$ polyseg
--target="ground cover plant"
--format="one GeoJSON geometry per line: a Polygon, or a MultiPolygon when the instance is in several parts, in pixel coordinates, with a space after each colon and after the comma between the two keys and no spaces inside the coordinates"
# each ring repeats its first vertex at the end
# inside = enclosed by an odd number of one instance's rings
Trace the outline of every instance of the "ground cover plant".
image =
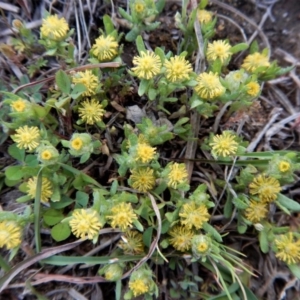
{"type": "Polygon", "coordinates": [[[297,172],[300,168],[299,151],[286,149],[257,149],[257,144],[250,142],[242,131],[246,116],[254,112],[265,83],[284,76],[295,69],[293,65],[282,67],[270,57],[270,48],[259,40],[233,42],[230,38],[217,38],[218,17],[205,0],[198,3],[185,1],[171,18],[178,35],[171,47],[149,43],[149,35],[156,33],[163,24],[160,19],[166,4],[164,0],[132,0],[122,7],[112,7],[108,13],[100,16],[101,23],[95,36],[90,37],[87,28],[83,29],[88,37],[84,46],[74,38],[80,36],[80,29],[61,15],[56,7],[51,5],[43,13],[41,25],[33,31],[17,18],[9,23],[15,37],[0,45],[1,55],[12,65],[22,66],[20,76],[11,76],[1,83],[1,143],[6,149],[6,161],[0,173],[2,191],[10,190],[10,205],[0,211],[0,264],[1,268],[0,293],[13,293],[22,299],[34,295],[39,299],[54,299],[61,288],[70,285],[69,296],[78,299],[82,296],[91,299],[91,286],[106,299],[262,299],[266,297],[266,287],[253,288],[252,282],[259,281],[261,274],[253,262],[253,257],[266,255],[281,264],[295,283],[300,277],[300,239],[299,226],[283,220],[292,220],[300,210],[300,203],[286,194],[287,188],[297,182],[297,172]],[[237,126],[224,126],[222,122],[229,119],[237,121],[237,126]],[[129,63],[124,59],[128,49],[133,49],[129,63]],[[49,291],[43,292],[42,285],[49,291]]]}

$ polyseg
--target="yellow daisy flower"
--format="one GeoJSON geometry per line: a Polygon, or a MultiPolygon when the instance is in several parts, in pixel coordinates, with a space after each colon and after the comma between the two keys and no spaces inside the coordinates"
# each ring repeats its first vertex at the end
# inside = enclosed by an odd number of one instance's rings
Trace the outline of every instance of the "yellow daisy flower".
{"type": "Polygon", "coordinates": [[[164,67],[166,68],[166,77],[169,81],[174,82],[182,81],[184,80],[188,80],[191,72],[192,72],[192,67],[190,63],[183,57],[179,56],[174,56],[176,57],[171,57],[170,60],[166,60],[164,63],[164,67]]]}
{"type": "Polygon", "coordinates": [[[64,18],[60,18],[59,19],[57,15],[50,15],[48,16],[42,20],[42,25],[40,29],[41,37],[45,39],[47,38],[51,40],[58,41],[59,41],[63,40],[66,36],[69,30],[69,26],[67,22],[64,18]]]}
{"type": "Polygon", "coordinates": [[[203,256],[207,255],[210,252],[211,248],[211,240],[208,236],[204,235],[200,234],[202,235],[195,235],[192,240],[192,249],[193,253],[197,258],[203,256]]]}
{"type": "Polygon", "coordinates": [[[113,264],[108,265],[105,271],[104,275],[106,280],[112,281],[116,281],[120,279],[122,279],[121,278],[123,274],[123,269],[120,265],[120,264],[115,263],[113,264]]]}
{"type": "Polygon", "coordinates": [[[156,148],[152,147],[145,143],[138,143],[137,148],[136,156],[136,160],[138,160],[142,162],[143,163],[147,163],[151,161],[153,159],[156,154],[156,148]]]}
{"type": "Polygon", "coordinates": [[[210,215],[207,208],[204,204],[197,204],[193,201],[183,205],[179,213],[180,219],[181,224],[186,226],[187,228],[192,229],[193,227],[197,229],[201,229],[204,223],[205,223],[209,220],[210,216],[210,215]]]}
{"type": "Polygon", "coordinates": [[[208,44],[206,56],[209,61],[213,61],[217,59],[220,59],[221,63],[223,63],[231,57],[232,53],[230,52],[231,46],[227,42],[222,40],[218,40],[208,44]]]}
{"type": "Polygon", "coordinates": [[[275,254],[276,257],[289,265],[293,264],[297,264],[300,263],[300,239],[299,239],[295,241],[294,238],[292,231],[284,235],[281,235],[277,238],[274,241],[277,248],[277,252],[275,254]]]}
{"type": "Polygon", "coordinates": [[[192,230],[184,226],[177,225],[173,227],[172,227],[170,231],[167,233],[173,238],[169,238],[169,241],[172,246],[177,250],[183,252],[188,251],[191,247],[191,241],[193,237],[194,233],[192,230]]]}
{"type": "Polygon", "coordinates": [[[247,90],[247,94],[249,94],[249,95],[254,97],[258,96],[258,95],[260,91],[260,86],[257,82],[253,81],[252,81],[247,84],[246,83],[247,90]]]}
{"type": "Polygon", "coordinates": [[[198,83],[194,88],[196,92],[201,98],[206,99],[213,99],[218,97],[225,93],[225,89],[220,82],[219,77],[218,75],[211,72],[208,73],[204,72],[205,73],[201,73],[197,78],[198,83]]]}
{"type": "Polygon", "coordinates": [[[21,98],[17,99],[19,100],[14,101],[10,104],[10,108],[11,107],[13,111],[18,112],[24,112],[26,108],[28,102],[25,100],[21,98]]]}
{"type": "MultiPolygon", "coordinates": [[[[45,203],[48,202],[51,197],[53,193],[53,187],[51,182],[48,178],[44,177],[42,177],[41,194],[41,199],[40,197],[41,202],[45,203]]],[[[27,193],[33,200],[36,196],[37,182],[37,177],[33,177],[29,179],[27,183],[27,193]]]]}
{"type": "Polygon", "coordinates": [[[126,255],[133,255],[142,254],[144,251],[143,235],[136,231],[128,230],[128,232],[127,230],[122,238],[122,242],[121,240],[118,244],[118,247],[122,249],[126,255]]]}
{"type": "Polygon", "coordinates": [[[285,161],[280,161],[278,165],[278,168],[280,172],[284,173],[290,171],[291,167],[291,164],[289,162],[285,161]]]}
{"type": "Polygon", "coordinates": [[[146,7],[144,3],[142,2],[144,1],[136,1],[133,6],[134,9],[136,13],[141,14],[144,12],[146,7]]]}
{"type": "Polygon", "coordinates": [[[118,44],[114,37],[109,35],[107,36],[102,36],[98,37],[95,41],[95,44],[92,46],[91,53],[98,58],[99,61],[110,60],[112,59],[117,55],[118,51],[118,44]]]}
{"type": "Polygon", "coordinates": [[[168,177],[168,185],[173,188],[176,189],[178,185],[186,181],[188,177],[188,175],[185,164],[174,163],[169,166],[170,171],[167,177],[168,177]]]}
{"type": "Polygon", "coordinates": [[[16,130],[16,134],[12,136],[12,139],[17,143],[17,147],[20,149],[26,149],[31,151],[36,149],[38,147],[40,140],[40,132],[38,128],[39,127],[33,126],[30,127],[26,125],[17,129],[16,130]]]}
{"type": "Polygon", "coordinates": [[[136,169],[131,171],[132,173],[130,177],[132,187],[140,192],[147,192],[153,189],[155,185],[155,180],[154,172],[151,168],[147,167],[148,168],[142,168],[136,169]]]}
{"type": "Polygon", "coordinates": [[[125,203],[123,202],[116,205],[111,208],[111,215],[107,216],[108,217],[106,218],[111,220],[111,226],[114,228],[118,227],[119,228],[123,231],[125,231],[128,227],[132,227],[132,223],[136,220],[137,220],[137,216],[134,212],[132,207],[130,203],[125,203]]]}
{"type": "Polygon", "coordinates": [[[227,157],[236,154],[238,148],[238,144],[235,140],[235,136],[231,133],[227,131],[225,131],[220,135],[216,135],[213,137],[213,141],[209,144],[212,148],[212,153],[217,156],[227,157]]]}
{"type": "Polygon", "coordinates": [[[76,137],[76,138],[70,141],[71,148],[72,148],[77,151],[81,150],[81,149],[83,146],[83,142],[81,138],[80,137],[76,137]]]}
{"type": "Polygon", "coordinates": [[[249,206],[245,211],[245,218],[254,224],[261,222],[261,220],[265,219],[268,213],[268,208],[266,203],[258,201],[252,200],[251,199],[249,206]]]}
{"type": "Polygon", "coordinates": [[[262,67],[269,67],[270,65],[267,55],[256,52],[256,53],[251,54],[249,55],[245,58],[241,67],[245,69],[248,72],[254,72],[257,68],[262,67]]]}
{"type": "Polygon", "coordinates": [[[152,52],[148,51],[141,53],[141,56],[135,56],[133,59],[133,63],[135,66],[132,70],[137,77],[141,79],[151,79],[157,75],[159,74],[161,66],[161,61],[159,57],[159,56],[152,52]]]}
{"type": "Polygon", "coordinates": [[[206,10],[201,10],[201,9],[197,11],[197,17],[200,23],[202,24],[206,24],[212,21],[213,14],[210,12],[206,10]]]}
{"type": "Polygon", "coordinates": [[[93,240],[95,238],[99,235],[99,231],[102,227],[103,225],[100,221],[100,217],[99,215],[95,210],[91,209],[78,209],[73,212],[72,217],[72,218],[69,222],[70,227],[72,232],[77,238],[93,240]]]}
{"type": "Polygon", "coordinates": [[[264,202],[267,203],[271,202],[275,200],[276,200],[278,194],[281,190],[280,182],[276,179],[271,177],[267,177],[266,175],[258,175],[250,184],[249,186],[250,194],[254,195],[258,195],[259,199],[264,202]]]}
{"type": "Polygon", "coordinates": [[[87,100],[82,102],[81,107],[78,109],[80,118],[85,122],[90,125],[92,125],[97,122],[99,122],[101,121],[105,111],[100,103],[94,99],[90,100],[87,100]]]}
{"type": "Polygon", "coordinates": [[[149,290],[148,281],[143,278],[138,278],[134,280],[129,282],[129,287],[130,289],[133,293],[134,297],[136,297],[143,294],[147,293],[149,290]]]}
{"type": "Polygon", "coordinates": [[[91,70],[87,70],[84,72],[77,72],[72,78],[72,82],[75,84],[79,83],[83,84],[86,88],[87,90],[81,95],[84,96],[92,96],[96,94],[96,90],[99,84],[99,82],[97,76],[94,75],[91,70]]]}
{"type": "Polygon", "coordinates": [[[21,241],[22,229],[16,222],[12,221],[5,220],[0,222],[0,248],[5,247],[10,250],[20,245],[21,241]]]}

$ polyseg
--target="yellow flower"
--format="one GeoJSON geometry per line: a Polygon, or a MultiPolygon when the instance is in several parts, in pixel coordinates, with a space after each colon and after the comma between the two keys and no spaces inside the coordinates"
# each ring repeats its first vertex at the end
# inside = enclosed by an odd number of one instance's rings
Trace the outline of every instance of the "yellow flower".
{"type": "Polygon", "coordinates": [[[192,67],[191,65],[184,57],[180,56],[174,56],[176,57],[171,57],[170,60],[165,60],[164,65],[166,69],[166,77],[169,81],[173,82],[187,80],[189,79],[189,75],[192,71],[192,67]]]}
{"type": "Polygon", "coordinates": [[[79,83],[84,85],[85,86],[87,90],[81,95],[83,96],[91,96],[96,94],[96,90],[99,84],[98,85],[98,80],[97,76],[94,75],[91,70],[87,70],[84,72],[78,72],[73,76],[72,81],[75,84],[79,83]]]}
{"type": "Polygon", "coordinates": [[[260,90],[260,86],[257,82],[253,81],[252,81],[247,84],[246,83],[247,90],[247,94],[249,94],[251,96],[255,97],[259,94],[260,90]]]}
{"type": "Polygon", "coordinates": [[[251,199],[249,206],[245,211],[245,218],[254,224],[261,222],[261,220],[265,219],[268,213],[268,211],[267,204],[263,202],[252,200],[251,199]]]}
{"type": "Polygon", "coordinates": [[[151,190],[152,190],[155,185],[155,177],[153,173],[154,172],[151,168],[147,167],[148,168],[142,168],[136,169],[131,171],[132,173],[130,177],[132,187],[140,192],[147,192],[151,190]]]}
{"type": "Polygon", "coordinates": [[[111,215],[106,217],[108,218],[106,219],[111,219],[111,226],[114,228],[118,227],[119,228],[123,231],[125,231],[128,227],[132,227],[132,225],[133,221],[137,220],[137,216],[134,212],[132,207],[130,203],[125,203],[123,202],[116,205],[111,208],[111,215]]]}
{"type": "Polygon", "coordinates": [[[280,184],[278,180],[274,178],[270,177],[266,177],[265,175],[259,175],[249,184],[250,194],[254,195],[258,195],[259,199],[264,202],[267,203],[271,202],[275,200],[276,200],[278,194],[281,190],[280,184]]]}
{"type": "Polygon", "coordinates": [[[5,220],[0,222],[0,245],[1,249],[2,247],[6,246],[7,249],[12,249],[20,245],[21,243],[21,236],[22,230],[21,228],[16,222],[12,221],[5,220]]]}
{"type": "Polygon", "coordinates": [[[40,140],[40,132],[38,128],[39,127],[34,126],[30,127],[26,125],[22,127],[21,127],[16,130],[16,134],[12,136],[13,140],[17,143],[17,147],[20,149],[27,149],[31,151],[37,148],[39,144],[40,140]]]}
{"type": "Polygon", "coordinates": [[[123,267],[119,265],[121,264],[114,263],[114,264],[109,264],[105,270],[105,279],[111,281],[115,281],[119,280],[122,276],[123,272],[123,267]]]}
{"type": "Polygon", "coordinates": [[[87,124],[92,125],[96,122],[100,122],[101,121],[105,111],[100,103],[94,99],[90,100],[87,100],[82,102],[82,106],[78,109],[80,118],[87,123],[87,124]]]}
{"type": "Polygon", "coordinates": [[[41,155],[41,159],[46,160],[50,160],[52,158],[52,154],[49,150],[46,150],[42,151],[40,155],[41,155]]]}
{"type": "Polygon", "coordinates": [[[217,59],[220,59],[221,63],[224,63],[227,59],[231,57],[232,53],[230,52],[231,46],[227,42],[222,40],[217,40],[219,41],[214,41],[213,43],[209,43],[207,49],[207,53],[206,53],[208,61],[213,61],[217,59]]]}
{"type": "Polygon", "coordinates": [[[199,21],[201,24],[205,24],[211,22],[212,20],[212,16],[214,15],[210,12],[206,10],[198,10],[197,13],[197,17],[199,21]]]}
{"type": "Polygon", "coordinates": [[[289,162],[285,161],[280,161],[278,165],[278,168],[280,172],[284,173],[290,170],[291,168],[291,164],[289,162]]]}
{"type": "Polygon", "coordinates": [[[241,67],[245,69],[248,72],[254,72],[257,68],[262,67],[269,67],[270,65],[267,55],[256,52],[256,53],[251,54],[249,55],[245,58],[241,67]]]}
{"type": "Polygon", "coordinates": [[[181,224],[185,225],[187,228],[191,229],[194,227],[197,229],[201,229],[204,223],[208,221],[210,216],[210,215],[207,208],[204,204],[197,204],[193,201],[183,205],[179,213],[180,219],[181,224]]]}
{"type": "Polygon", "coordinates": [[[152,147],[145,143],[138,143],[137,147],[136,160],[138,160],[144,163],[147,163],[153,159],[156,153],[156,148],[152,147]]]}
{"type": "Polygon", "coordinates": [[[79,137],[76,138],[72,140],[71,141],[71,148],[72,148],[77,151],[81,150],[82,146],[83,146],[83,142],[81,138],[79,137]]]}
{"type": "Polygon", "coordinates": [[[141,56],[135,56],[133,59],[133,63],[135,66],[132,70],[137,77],[141,79],[151,79],[157,75],[159,74],[161,66],[161,61],[159,57],[159,56],[152,52],[148,51],[141,53],[141,56]]]}
{"type": "Polygon", "coordinates": [[[170,244],[177,250],[183,252],[188,251],[191,247],[191,241],[193,237],[194,233],[192,230],[184,226],[177,225],[173,227],[172,228],[168,234],[173,237],[169,239],[170,244]]]}
{"type": "Polygon", "coordinates": [[[46,17],[46,18],[42,20],[42,25],[40,29],[41,37],[51,39],[49,40],[59,41],[63,40],[66,36],[68,32],[69,28],[68,24],[64,18],[59,19],[57,15],[51,15],[46,17]]]}
{"type": "Polygon", "coordinates": [[[149,289],[149,287],[146,280],[143,279],[145,278],[139,278],[129,282],[129,287],[130,289],[133,293],[134,297],[136,297],[143,294],[147,293],[149,289]]]}
{"type": "Polygon", "coordinates": [[[137,1],[134,5],[134,8],[135,12],[139,14],[143,13],[145,9],[145,5],[140,1],[138,3],[137,1]]]}
{"type": "Polygon", "coordinates": [[[199,257],[207,255],[210,252],[211,248],[211,240],[208,236],[200,234],[201,235],[195,235],[192,240],[192,250],[195,257],[199,258],[199,257]]]}
{"type": "Polygon", "coordinates": [[[117,55],[118,51],[118,44],[114,37],[109,35],[107,36],[102,36],[98,37],[95,41],[95,44],[92,46],[91,53],[99,59],[99,61],[109,60],[113,58],[117,55]]]}
{"type": "Polygon", "coordinates": [[[213,99],[222,95],[225,91],[225,89],[220,82],[219,77],[218,75],[211,72],[207,73],[205,72],[200,74],[197,78],[197,80],[198,84],[194,88],[196,92],[201,98],[206,99],[213,99]]]}
{"type": "Polygon", "coordinates": [[[186,169],[185,164],[174,163],[169,166],[170,170],[169,174],[168,175],[168,185],[171,187],[176,189],[178,185],[186,181],[188,177],[188,174],[186,169]]]}
{"type": "Polygon", "coordinates": [[[118,247],[119,247],[123,250],[125,254],[132,255],[141,254],[144,252],[143,235],[136,231],[128,231],[130,230],[126,231],[122,239],[123,240],[118,243],[118,247]]]}
{"type": "Polygon", "coordinates": [[[11,103],[10,105],[13,110],[17,112],[24,112],[26,108],[27,104],[27,103],[28,102],[23,99],[19,98],[19,99],[11,103]]]}
{"type": "Polygon", "coordinates": [[[91,209],[78,209],[73,212],[72,217],[72,218],[69,222],[70,227],[72,232],[77,238],[93,240],[95,238],[99,235],[99,231],[103,225],[100,221],[100,217],[99,215],[95,210],[91,209]]]}
{"type": "MultiPolygon", "coordinates": [[[[46,177],[42,177],[41,193],[41,197],[40,199],[42,203],[48,202],[51,197],[53,193],[53,187],[51,181],[47,178],[46,177]]],[[[37,184],[37,177],[32,177],[34,178],[30,178],[27,183],[27,194],[33,198],[33,200],[36,196],[37,184]]]]}
{"type": "Polygon", "coordinates": [[[235,140],[235,136],[231,133],[227,131],[225,131],[220,135],[216,135],[213,137],[213,141],[209,144],[212,148],[212,153],[218,156],[226,157],[231,155],[235,155],[237,151],[238,145],[238,144],[235,140]]]}
{"type": "Polygon", "coordinates": [[[282,261],[283,261],[289,265],[294,264],[298,264],[300,261],[300,238],[296,241],[294,241],[294,237],[292,232],[290,232],[285,235],[281,235],[277,238],[274,241],[277,248],[277,252],[275,253],[276,257],[282,261]]]}

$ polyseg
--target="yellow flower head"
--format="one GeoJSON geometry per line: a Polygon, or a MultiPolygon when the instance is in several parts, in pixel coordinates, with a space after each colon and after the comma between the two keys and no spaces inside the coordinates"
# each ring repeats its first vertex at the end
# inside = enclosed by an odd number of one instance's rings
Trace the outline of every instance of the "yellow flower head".
{"type": "Polygon", "coordinates": [[[134,297],[136,297],[143,294],[147,293],[149,290],[148,281],[143,278],[138,278],[134,280],[129,282],[129,287],[130,289],[133,293],[134,297]]]}
{"type": "Polygon", "coordinates": [[[207,58],[209,61],[213,61],[217,59],[220,59],[221,63],[224,63],[227,59],[231,57],[232,53],[230,52],[231,46],[227,42],[222,40],[218,40],[208,44],[207,51],[206,56],[207,54],[207,58]]]}
{"type": "Polygon", "coordinates": [[[300,239],[296,240],[295,242],[293,234],[294,233],[290,232],[284,235],[281,235],[277,238],[274,241],[277,248],[277,252],[275,253],[276,257],[282,261],[283,261],[289,265],[293,264],[297,264],[300,263],[300,239]]]}
{"type": "Polygon", "coordinates": [[[86,100],[82,102],[82,106],[78,109],[80,118],[85,122],[90,125],[92,125],[96,122],[100,122],[101,121],[105,111],[102,106],[97,100],[93,99],[91,100],[86,100]]]}
{"type": "Polygon", "coordinates": [[[93,240],[95,238],[99,235],[99,231],[102,227],[103,225],[100,221],[100,217],[99,215],[95,210],[91,209],[78,209],[73,212],[72,217],[72,218],[69,222],[70,227],[72,232],[77,238],[93,240]]]}
{"type": "Polygon", "coordinates": [[[28,104],[29,103],[25,100],[21,98],[17,99],[19,100],[13,101],[10,105],[10,106],[14,112],[24,112],[28,104]]]}
{"type": "Polygon", "coordinates": [[[119,228],[123,231],[125,231],[128,227],[132,227],[132,225],[133,221],[137,220],[137,216],[134,212],[132,207],[130,203],[125,203],[123,202],[116,205],[111,208],[111,215],[107,216],[107,219],[111,219],[111,226],[114,228],[118,227],[119,228]]]}
{"type": "Polygon", "coordinates": [[[145,10],[145,4],[141,1],[136,1],[136,2],[133,7],[134,7],[135,12],[139,14],[142,14],[145,10]]]}
{"type": "Polygon", "coordinates": [[[155,172],[150,168],[148,167],[146,168],[142,168],[136,169],[131,171],[132,173],[130,177],[131,185],[132,187],[140,192],[147,192],[151,190],[152,190],[155,185],[155,181],[156,179],[153,173],[155,172]]]}
{"type": "Polygon", "coordinates": [[[192,250],[195,257],[199,258],[199,257],[207,255],[210,252],[211,248],[211,240],[208,236],[200,234],[201,235],[195,235],[192,240],[192,250]]]}
{"type": "Polygon", "coordinates": [[[133,59],[133,63],[135,66],[132,70],[137,77],[141,79],[151,79],[157,75],[159,74],[161,66],[161,61],[159,57],[159,56],[152,52],[148,51],[141,53],[141,56],[135,56],[133,59]]]}
{"type": "Polygon", "coordinates": [[[43,19],[42,21],[42,25],[40,29],[41,37],[43,38],[47,38],[54,41],[59,41],[63,40],[66,36],[69,30],[69,28],[68,24],[64,18],[59,19],[57,15],[50,15],[43,19]]]}
{"type": "Polygon", "coordinates": [[[41,159],[46,160],[50,160],[52,158],[52,154],[49,150],[45,150],[41,152],[41,159]]]}
{"type": "Polygon", "coordinates": [[[51,145],[43,146],[42,144],[37,150],[38,156],[38,160],[43,163],[43,164],[48,165],[56,163],[59,157],[59,153],[56,148],[51,145]]]}
{"type": "Polygon", "coordinates": [[[198,10],[197,13],[197,17],[199,21],[201,24],[205,24],[211,22],[212,20],[213,14],[210,12],[206,10],[198,10]]]}
{"type": "Polygon", "coordinates": [[[291,166],[290,162],[286,161],[280,161],[278,165],[278,167],[279,171],[283,173],[287,172],[291,170],[291,166]]]}
{"type": "Polygon", "coordinates": [[[166,77],[169,81],[173,82],[177,82],[185,80],[188,80],[191,72],[192,72],[192,67],[191,65],[184,57],[180,56],[174,56],[176,57],[171,57],[170,60],[166,60],[164,63],[164,67],[166,68],[166,77]]]}
{"type": "Polygon", "coordinates": [[[123,267],[120,266],[120,264],[115,263],[113,264],[108,265],[106,269],[105,270],[105,279],[111,281],[116,281],[120,279],[122,277],[123,273],[123,267]]]}
{"type": "Polygon", "coordinates": [[[107,36],[102,36],[98,37],[95,41],[95,44],[92,46],[91,53],[98,58],[99,61],[110,60],[116,56],[118,52],[118,44],[114,37],[109,35],[107,36]]]}
{"type": "Polygon", "coordinates": [[[122,239],[123,240],[118,243],[118,247],[119,247],[123,250],[125,254],[130,255],[142,254],[144,251],[143,235],[136,231],[128,231],[130,230],[126,231],[122,239]]]}
{"type": "Polygon", "coordinates": [[[275,200],[276,200],[278,194],[281,190],[281,188],[280,184],[278,180],[272,177],[267,177],[264,175],[259,175],[249,184],[250,194],[254,195],[258,195],[259,199],[264,202],[267,203],[271,202],[275,200]]]}
{"type": "Polygon", "coordinates": [[[83,146],[83,142],[81,138],[79,137],[74,138],[76,139],[71,140],[71,148],[72,148],[77,151],[81,150],[81,149],[83,146]]]}
{"type": "Polygon", "coordinates": [[[207,208],[204,204],[197,204],[193,201],[183,205],[179,213],[180,219],[181,224],[185,225],[187,228],[192,229],[193,227],[197,229],[201,229],[204,223],[208,221],[210,217],[210,215],[207,208]]]}
{"type": "Polygon", "coordinates": [[[173,227],[172,228],[168,233],[172,238],[169,238],[169,241],[172,246],[177,250],[183,252],[188,251],[191,247],[191,241],[193,237],[194,233],[192,230],[184,226],[177,225],[173,227]]]}
{"type": "Polygon", "coordinates": [[[17,143],[17,147],[20,149],[27,149],[31,151],[34,150],[38,147],[40,140],[40,132],[38,128],[39,127],[33,126],[30,127],[26,125],[22,127],[21,127],[16,130],[16,134],[12,136],[12,139],[17,143]]]}
{"type": "Polygon", "coordinates": [[[143,163],[147,163],[151,161],[154,157],[156,153],[156,148],[152,147],[145,143],[138,143],[137,148],[136,156],[136,160],[140,161],[143,163]]]}
{"type": "MultiPolygon", "coordinates": [[[[41,199],[40,197],[41,202],[45,203],[48,202],[51,197],[53,193],[53,187],[51,182],[48,178],[44,177],[42,177],[41,194],[41,199]]],[[[33,200],[36,196],[37,186],[37,177],[33,177],[29,179],[27,183],[27,193],[33,200]]]]}
{"type": "Polygon", "coordinates": [[[247,84],[246,83],[247,90],[247,94],[254,97],[258,96],[258,95],[260,91],[260,86],[257,82],[253,81],[252,81],[247,84]]]}
{"type": "Polygon", "coordinates": [[[176,189],[179,184],[186,182],[187,178],[188,178],[188,174],[186,169],[185,164],[174,163],[169,166],[170,171],[167,177],[168,177],[168,185],[171,187],[176,189]]]}
{"type": "Polygon", "coordinates": [[[261,222],[261,220],[265,219],[268,213],[268,208],[266,203],[258,201],[252,200],[251,199],[249,206],[245,211],[245,218],[254,224],[261,222]]]}
{"type": "Polygon", "coordinates": [[[251,73],[255,71],[257,68],[262,67],[269,67],[270,65],[267,55],[256,52],[254,53],[249,55],[245,58],[241,67],[245,69],[246,71],[251,73]]]}
{"type": "Polygon", "coordinates": [[[79,83],[84,85],[85,86],[87,90],[81,95],[83,96],[91,96],[96,94],[96,90],[98,86],[99,85],[97,76],[94,75],[91,70],[87,70],[84,72],[77,72],[72,78],[72,82],[75,84],[79,83]]]}
{"type": "Polygon", "coordinates": [[[22,230],[21,228],[16,222],[12,221],[5,220],[0,222],[0,248],[6,246],[7,249],[12,249],[20,245],[21,243],[21,238],[22,230]]]}
{"type": "Polygon", "coordinates": [[[237,154],[236,153],[238,148],[238,144],[235,140],[235,136],[231,133],[229,131],[225,131],[220,135],[216,135],[213,137],[213,141],[209,144],[212,148],[212,153],[218,156],[226,157],[237,154]]]}
{"type": "Polygon", "coordinates": [[[220,82],[219,77],[218,75],[211,72],[207,73],[205,72],[200,74],[197,78],[197,80],[198,84],[194,88],[196,92],[201,98],[206,99],[213,99],[218,97],[225,93],[225,89],[220,82]]]}

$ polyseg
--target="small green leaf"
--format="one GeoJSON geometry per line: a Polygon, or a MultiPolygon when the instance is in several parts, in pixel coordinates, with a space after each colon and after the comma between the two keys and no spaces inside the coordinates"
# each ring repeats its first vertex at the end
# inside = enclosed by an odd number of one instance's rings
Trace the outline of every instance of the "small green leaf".
{"type": "Polygon", "coordinates": [[[23,149],[19,149],[16,144],[13,144],[9,146],[8,151],[9,155],[15,159],[19,161],[24,161],[25,155],[25,150],[23,149]]]}
{"type": "Polygon", "coordinates": [[[150,228],[147,228],[143,234],[143,243],[148,247],[150,247],[152,239],[153,231],[153,227],[148,227],[150,228]]]}
{"type": "Polygon", "coordinates": [[[136,39],[136,44],[139,54],[143,53],[141,52],[146,52],[146,50],[142,37],[139,35],[136,39]]]}
{"type": "Polygon", "coordinates": [[[69,76],[64,72],[65,71],[60,70],[55,74],[55,79],[56,83],[60,90],[66,94],[69,94],[70,92],[71,84],[69,76]]]}
{"type": "Polygon", "coordinates": [[[76,99],[80,96],[87,90],[86,86],[80,83],[76,84],[72,90],[71,94],[71,98],[76,99]]]}
{"type": "Polygon", "coordinates": [[[70,226],[66,223],[58,223],[60,224],[56,224],[51,230],[51,235],[54,240],[58,242],[62,241],[66,239],[71,235],[71,231],[70,226]]]}
{"type": "Polygon", "coordinates": [[[141,96],[145,94],[147,90],[149,85],[149,81],[145,79],[142,79],[140,82],[140,83],[138,91],[138,95],[141,96]]]}
{"type": "Polygon", "coordinates": [[[77,191],[76,194],[76,198],[75,200],[77,204],[78,205],[82,207],[86,207],[88,203],[89,198],[88,194],[85,193],[80,191],[77,191]]]}
{"type": "Polygon", "coordinates": [[[156,100],[155,99],[157,95],[157,91],[154,89],[150,88],[148,92],[148,96],[150,101],[156,100]]]}
{"type": "Polygon", "coordinates": [[[111,19],[108,15],[104,15],[103,20],[105,31],[107,35],[111,34],[114,30],[114,25],[111,19]]]}
{"type": "Polygon", "coordinates": [[[63,211],[57,210],[50,208],[43,214],[44,220],[44,221],[47,225],[52,226],[60,222],[64,217],[64,216],[62,212],[63,211]]]}
{"type": "Polygon", "coordinates": [[[296,264],[290,264],[292,265],[288,265],[288,267],[292,273],[296,278],[300,279],[300,266],[296,264]]]}
{"type": "Polygon", "coordinates": [[[244,43],[240,43],[230,48],[230,52],[234,54],[235,53],[246,50],[249,47],[248,44],[244,43]]]}
{"type": "Polygon", "coordinates": [[[20,165],[16,165],[18,166],[10,166],[6,168],[5,172],[5,176],[6,176],[8,180],[20,180],[23,176],[23,167],[20,165]]]}
{"type": "Polygon", "coordinates": [[[266,231],[267,230],[263,230],[259,232],[259,240],[260,248],[263,253],[268,253],[269,249],[268,235],[266,231]]]}
{"type": "Polygon", "coordinates": [[[277,202],[282,206],[286,208],[290,211],[295,212],[300,212],[300,204],[297,202],[281,194],[279,194],[276,201],[277,202]]]}

